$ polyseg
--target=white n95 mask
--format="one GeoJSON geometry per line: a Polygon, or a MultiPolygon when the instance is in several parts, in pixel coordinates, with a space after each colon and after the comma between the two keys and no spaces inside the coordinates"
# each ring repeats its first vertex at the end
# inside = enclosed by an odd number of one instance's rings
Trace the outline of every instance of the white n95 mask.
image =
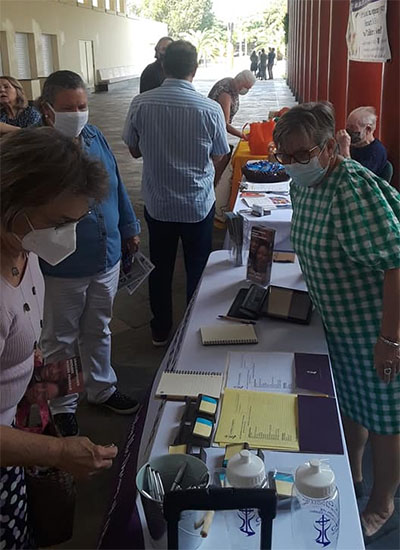
{"type": "Polygon", "coordinates": [[[76,230],[77,222],[70,223],[58,228],[35,229],[26,214],[25,217],[31,229],[22,239],[18,238],[21,242],[24,250],[33,252],[48,263],[53,266],[57,265],[73,253],[76,249],[76,230]]]}
{"type": "Polygon", "coordinates": [[[79,136],[85,125],[87,124],[89,111],[61,112],[56,112],[50,104],[49,106],[54,114],[55,118],[54,123],[54,128],[59,131],[67,137],[71,138],[75,138],[79,136]]]}

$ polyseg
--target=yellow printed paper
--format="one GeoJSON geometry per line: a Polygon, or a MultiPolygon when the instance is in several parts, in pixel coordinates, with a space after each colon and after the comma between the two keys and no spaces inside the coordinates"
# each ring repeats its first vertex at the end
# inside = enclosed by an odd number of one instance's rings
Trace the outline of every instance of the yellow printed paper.
{"type": "Polygon", "coordinates": [[[277,393],[259,392],[225,388],[220,418],[214,442],[225,445],[235,443],[247,442],[251,447],[284,450],[299,451],[299,445],[297,433],[297,395],[277,393]]]}

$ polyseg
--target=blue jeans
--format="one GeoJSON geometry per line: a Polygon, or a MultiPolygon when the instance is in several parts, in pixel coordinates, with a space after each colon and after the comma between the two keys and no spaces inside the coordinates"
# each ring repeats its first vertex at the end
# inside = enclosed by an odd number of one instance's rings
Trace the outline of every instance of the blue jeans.
{"type": "Polygon", "coordinates": [[[179,238],[182,242],[187,280],[186,285],[187,302],[189,302],[198,284],[212,248],[212,242],[213,222],[215,210],[214,204],[209,213],[204,219],[197,223],[169,222],[160,221],[151,217],[145,207],[144,213],[149,231],[150,258],[155,267],[149,278],[150,305],[154,317],[151,322],[151,326],[156,332],[167,333],[172,326],[172,281],[179,238]]]}

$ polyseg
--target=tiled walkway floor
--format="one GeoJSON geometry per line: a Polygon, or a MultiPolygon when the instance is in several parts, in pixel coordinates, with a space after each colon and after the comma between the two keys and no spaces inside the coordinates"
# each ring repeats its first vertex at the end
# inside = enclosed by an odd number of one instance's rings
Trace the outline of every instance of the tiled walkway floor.
{"type": "MultiPolygon", "coordinates": [[[[120,389],[141,400],[161,361],[164,351],[153,347],[150,339],[149,322],[151,317],[148,301],[147,285],[143,285],[132,297],[123,292],[117,296],[112,324],[113,341],[112,360],[119,379],[120,389]]],[[[112,86],[109,92],[90,95],[90,122],[98,126],[104,133],[116,157],[124,181],[138,217],[143,220],[143,203],[140,193],[142,162],[131,158],[121,139],[122,128],[131,99],[138,93],[138,79],[112,86]]],[[[111,470],[78,485],[78,501],[73,539],[61,547],[72,549],[87,549],[96,547],[102,523],[112,492],[115,467],[111,470]]],[[[240,110],[234,120],[235,126],[241,127],[245,122],[266,119],[269,111],[295,104],[294,99],[284,80],[280,79],[272,81],[258,81],[248,95],[241,98],[240,110]]],[[[130,417],[122,417],[89,405],[83,399],[78,412],[81,435],[87,435],[97,442],[105,444],[113,442],[122,450],[127,431],[131,421],[130,417]]],[[[185,281],[182,255],[180,251],[175,272],[174,289],[175,323],[179,323],[185,308],[185,281]]],[[[211,74],[200,70],[194,84],[198,90],[206,96],[216,79],[226,76],[215,71],[211,74]]],[[[382,539],[384,546],[378,541],[370,548],[398,549],[397,519],[392,521],[389,535],[382,539]]],[[[223,231],[214,230],[214,249],[221,248],[224,235],[223,231]]],[[[146,226],[143,222],[142,247],[145,254],[148,249],[146,226]]]]}

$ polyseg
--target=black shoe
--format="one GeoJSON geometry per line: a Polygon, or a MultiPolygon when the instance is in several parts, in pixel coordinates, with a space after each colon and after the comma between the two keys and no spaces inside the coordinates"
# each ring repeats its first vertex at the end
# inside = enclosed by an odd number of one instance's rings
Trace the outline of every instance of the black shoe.
{"type": "Polygon", "coordinates": [[[106,407],[118,414],[125,415],[133,414],[137,412],[139,408],[140,404],[135,400],[119,392],[118,388],[111,396],[107,401],[100,404],[106,407]]]}
{"type": "Polygon", "coordinates": [[[58,413],[53,416],[54,423],[59,436],[63,437],[78,436],[79,434],[79,427],[74,413],[58,413]]]}
{"type": "Polygon", "coordinates": [[[169,342],[171,333],[171,331],[169,328],[168,331],[156,331],[155,329],[151,328],[152,336],[152,342],[155,347],[162,347],[166,346],[169,342]]]}

